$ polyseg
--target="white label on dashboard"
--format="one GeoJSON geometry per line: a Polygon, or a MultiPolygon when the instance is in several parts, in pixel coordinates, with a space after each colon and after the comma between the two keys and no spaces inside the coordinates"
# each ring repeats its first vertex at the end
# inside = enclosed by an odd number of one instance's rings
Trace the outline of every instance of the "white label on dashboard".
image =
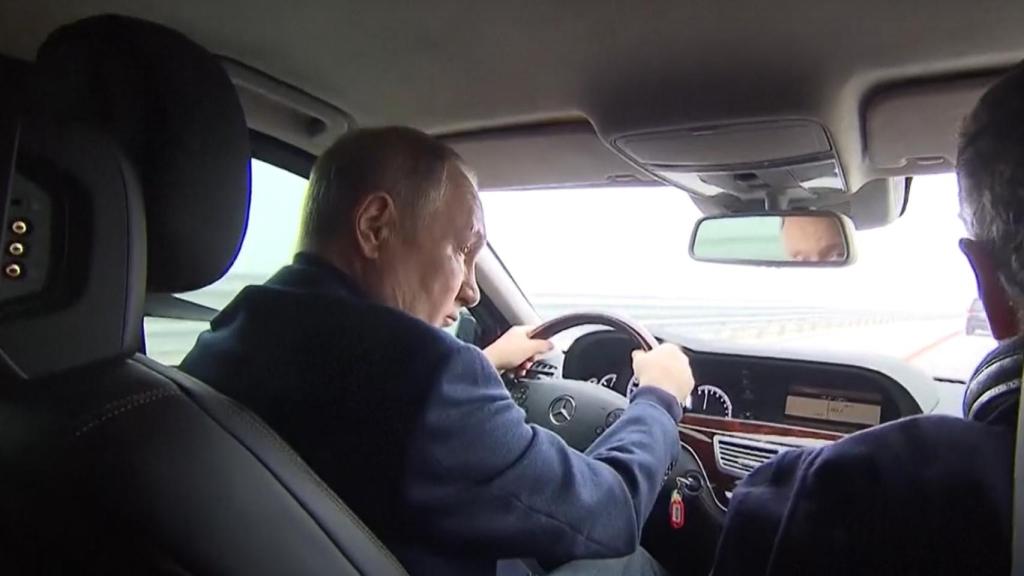
{"type": "Polygon", "coordinates": [[[829,420],[835,420],[844,422],[877,425],[880,421],[881,406],[841,401],[830,401],[828,404],[829,420]]]}
{"type": "Polygon", "coordinates": [[[833,400],[800,396],[787,396],[785,413],[789,416],[857,424],[876,425],[880,422],[881,407],[877,405],[858,403],[839,400],[833,400]]]}
{"type": "Polygon", "coordinates": [[[787,415],[808,418],[825,420],[829,419],[828,412],[828,402],[817,398],[811,398],[799,396],[788,396],[787,398],[785,411],[787,415]]]}

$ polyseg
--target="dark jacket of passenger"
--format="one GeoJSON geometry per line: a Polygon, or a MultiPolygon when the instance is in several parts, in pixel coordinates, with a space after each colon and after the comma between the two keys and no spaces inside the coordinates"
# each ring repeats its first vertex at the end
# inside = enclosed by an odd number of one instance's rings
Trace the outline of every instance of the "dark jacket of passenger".
{"type": "Polygon", "coordinates": [[[413,574],[492,574],[500,558],[535,558],[549,566],[578,558],[623,556],[634,550],[667,468],[677,459],[679,406],[667,392],[641,387],[620,419],[583,456],[551,432],[525,423],[525,414],[510,397],[497,373],[478,349],[397,310],[371,303],[345,274],[311,256],[301,254],[264,285],[247,287],[215,318],[180,368],[247,406],[268,422],[369,526],[413,574]]]}
{"type": "Polygon", "coordinates": [[[715,576],[890,575],[1007,575],[1010,570],[1011,523],[1014,434],[1013,426],[970,421],[950,416],[931,415],[912,417],[856,433],[827,447],[786,451],[745,478],[732,496],[718,553],[715,576]]]}

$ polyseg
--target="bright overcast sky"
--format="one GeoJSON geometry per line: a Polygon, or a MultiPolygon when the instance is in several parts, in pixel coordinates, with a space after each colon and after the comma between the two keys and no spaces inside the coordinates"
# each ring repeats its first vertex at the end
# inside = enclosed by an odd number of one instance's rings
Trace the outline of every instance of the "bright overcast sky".
{"type": "MultiPolygon", "coordinates": [[[[617,188],[492,192],[482,193],[488,232],[493,246],[528,295],[667,297],[721,303],[769,303],[963,313],[976,293],[972,275],[956,244],[965,231],[958,217],[956,182],[952,175],[915,178],[907,213],[886,228],[857,232],[858,263],[842,269],[777,269],[700,263],[690,260],[686,250],[693,222],[701,215],[685,193],[671,187],[617,188]]],[[[294,250],[306,180],[254,160],[253,167],[253,197],[248,236],[233,271],[267,276],[289,260],[294,250]]]]}
{"type": "Polygon", "coordinates": [[[975,294],[974,278],[956,243],[965,233],[958,215],[956,180],[951,174],[915,179],[906,215],[887,227],[858,232],[855,239],[860,259],[852,266],[838,269],[778,269],[701,263],[690,260],[687,249],[690,232],[700,213],[685,193],[673,188],[592,189],[492,192],[483,194],[489,236],[495,248],[527,294],[650,296],[681,298],[712,302],[771,302],[844,307],[963,312],[975,294]]]}

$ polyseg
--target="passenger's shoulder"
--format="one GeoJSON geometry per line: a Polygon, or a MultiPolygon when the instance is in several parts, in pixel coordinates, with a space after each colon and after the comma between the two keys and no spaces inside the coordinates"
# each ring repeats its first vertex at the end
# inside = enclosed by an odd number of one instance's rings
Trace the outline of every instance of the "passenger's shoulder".
{"type": "Polygon", "coordinates": [[[891,453],[927,452],[932,449],[946,450],[959,445],[969,445],[987,438],[1005,435],[1005,430],[992,426],[949,415],[919,415],[901,419],[852,434],[828,447],[826,451],[831,458],[854,457],[868,453],[876,455],[891,453]]]}
{"type": "Polygon", "coordinates": [[[373,349],[400,354],[405,357],[431,358],[435,361],[454,354],[463,344],[446,332],[396,309],[346,295],[299,290],[285,286],[262,285],[247,287],[225,311],[223,322],[230,323],[242,316],[261,319],[256,322],[264,326],[282,328],[282,334],[297,332],[304,339],[316,339],[329,342],[344,341],[361,350],[373,349]]]}
{"type": "Polygon", "coordinates": [[[912,476],[916,474],[935,473],[941,468],[957,466],[958,460],[948,458],[951,453],[970,459],[984,459],[991,451],[991,457],[999,457],[1002,436],[1009,437],[1005,431],[994,427],[952,416],[938,415],[922,415],[902,419],[855,433],[833,443],[814,448],[788,451],[769,464],[774,470],[766,471],[775,477],[788,476],[802,477],[804,482],[813,485],[849,485],[850,473],[864,480],[891,481],[912,476]]]}

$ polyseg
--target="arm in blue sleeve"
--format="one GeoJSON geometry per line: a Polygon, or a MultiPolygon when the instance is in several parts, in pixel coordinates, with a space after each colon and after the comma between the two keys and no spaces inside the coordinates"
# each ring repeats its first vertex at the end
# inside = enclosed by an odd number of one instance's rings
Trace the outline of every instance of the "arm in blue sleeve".
{"type": "Polygon", "coordinates": [[[405,498],[427,537],[439,545],[455,546],[501,558],[531,557],[545,563],[557,564],[578,558],[624,556],[637,548],[642,527],[668,470],[680,451],[676,425],[681,408],[670,395],[660,390],[640,389],[621,418],[583,455],[550,431],[525,423],[525,413],[513,402],[496,372],[477,349],[468,346],[456,348],[444,362],[409,454],[405,498]]]}

